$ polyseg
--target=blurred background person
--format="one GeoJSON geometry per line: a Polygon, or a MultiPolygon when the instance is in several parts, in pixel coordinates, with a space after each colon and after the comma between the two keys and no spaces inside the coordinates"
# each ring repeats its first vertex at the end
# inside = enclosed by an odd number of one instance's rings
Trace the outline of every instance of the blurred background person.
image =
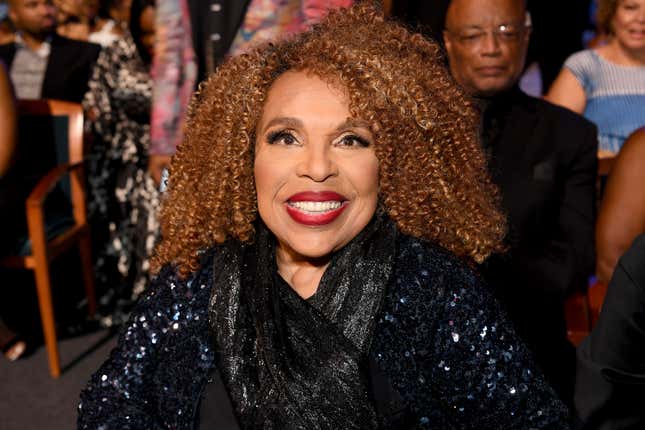
{"type": "Polygon", "coordinates": [[[155,62],[153,66],[154,88],[149,171],[154,180],[159,183],[163,169],[167,168],[171,158],[183,137],[183,122],[189,99],[196,85],[213,72],[226,56],[244,52],[256,43],[296,33],[317,22],[331,9],[351,6],[352,0],[157,0],[157,14],[156,19],[157,39],[155,62]]]}
{"type": "MultiPolygon", "coordinates": [[[[16,198],[19,197],[16,192],[16,184],[10,181],[8,174],[11,168],[16,148],[16,112],[14,95],[5,65],[0,60],[0,238],[0,257],[12,253],[17,238],[26,232],[26,226],[19,232],[17,228],[20,224],[20,212],[16,210],[16,198]]],[[[26,348],[26,344],[19,335],[9,328],[0,315],[0,349],[6,358],[13,361],[19,358],[24,352],[26,348]]]]}
{"type": "Polygon", "coordinates": [[[13,91],[7,72],[6,67],[2,61],[0,61],[0,154],[0,178],[4,177],[10,168],[16,142],[16,112],[14,102],[15,101],[13,91]]]}
{"type": "Polygon", "coordinates": [[[71,38],[99,44],[104,47],[108,46],[123,34],[123,30],[128,28],[129,11],[132,0],[56,0],[55,4],[58,10],[57,17],[58,24],[57,29],[58,34],[71,38]]]}
{"type": "Polygon", "coordinates": [[[444,39],[451,72],[456,81],[472,96],[482,115],[482,144],[488,156],[488,166],[494,182],[500,187],[503,207],[509,219],[509,230],[506,240],[509,252],[492,256],[482,267],[482,272],[506,308],[519,334],[532,350],[540,367],[563,400],[572,403],[575,350],[567,338],[564,304],[569,293],[586,288],[587,278],[594,270],[593,240],[594,236],[596,160],[597,143],[595,126],[581,116],[537,98],[528,96],[517,87],[522,72],[531,32],[524,0],[451,0],[445,19],[444,39]]]}
{"type": "Polygon", "coordinates": [[[56,30],[59,35],[77,40],[87,40],[89,30],[88,17],[88,10],[84,0],[51,0],[56,9],[56,30]]]}
{"type": "Polygon", "coordinates": [[[11,79],[18,99],[38,99],[43,98],[56,99],[80,103],[87,89],[87,84],[93,66],[99,54],[100,46],[59,36],[55,31],[55,8],[50,0],[10,0],[8,13],[16,29],[15,41],[0,46],[0,57],[9,67],[11,79]]]}
{"type": "Polygon", "coordinates": [[[613,164],[603,195],[596,228],[597,263],[596,272],[599,281],[605,283],[610,280],[619,258],[629,247],[637,236],[645,233],[645,192],[643,188],[645,184],[645,128],[641,128],[631,135],[626,141],[613,164]]]}
{"type": "Polygon", "coordinates": [[[124,8],[128,10],[127,17],[129,21],[129,11],[131,4],[131,0],[88,0],[88,10],[90,29],[88,37],[88,41],[99,44],[104,47],[108,46],[123,35],[125,24],[119,20],[120,15],[119,11],[124,8]]]}
{"type": "Polygon", "coordinates": [[[599,131],[599,147],[602,152],[617,153],[626,138],[635,130],[645,124],[645,0],[599,0],[597,24],[608,36],[608,42],[600,46],[574,54],[567,60],[560,74],[547,94],[545,99],[568,108],[578,113],[583,113],[585,117],[597,124],[599,131]]]}
{"type": "MultiPolygon", "coordinates": [[[[573,53],[583,48],[583,34],[590,26],[588,15],[591,0],[527,0],[527,10],[531,13],[532,31],[527,54],[527,65],[537,64],[539,72],[535,92],[541,94],[548,89],[560,70],[566,58],[573,53]]],[[[443,42],[443,22],[450,0],[395,0],[392,6],[392,14],[425,34],[441,43],[443,42]]]]}
{"type": "Polygon", "coordinates": [[[92,227],[96,275],[100,289],[113,293],[112,299],[117,301],[116,317],[136,298],[148,280],[148,259],[156,238],[158,227],[156,216],[158,197],[156,187],[147,174],[147,157],[150,140],[151,79],[150,70],[154,41],[154,0],[132,0],[129,30],[108,49],[104,50],[97,61],[83,104],[88,119],[86,124],[92,140],[88,157],[88,210],[92,227]]]}
{"type": "Polygon", "coordinates": [[[645,428],[645,410],[642,405],[645,394],[644,376],[645,372],[645,263],[645,235],[640,235],[634,240],[632,245],[621,257],[612,275],[603,307],[596,325],[591,333],[578,347],[577,358],[575,400],[575,410],[580,423],[578,430],[594,430],[641,429],[645,428]]]}
{"type": "Polygon", "coordinates": [[[5,0],[1,0],[0,3],[0,44],[4,44],[12,42],[14,37],[15,29],[12,23],[7,14],[7,10],[8,6],[5,0]]]}

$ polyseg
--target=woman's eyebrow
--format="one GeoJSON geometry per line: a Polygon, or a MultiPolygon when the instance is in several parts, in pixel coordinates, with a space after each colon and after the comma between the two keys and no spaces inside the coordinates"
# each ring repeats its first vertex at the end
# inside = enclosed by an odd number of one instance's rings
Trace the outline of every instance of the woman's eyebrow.
{"type": "Polygon", "coordinates": [[[286,126],[292,128],[302,128],[303,124],[301,120],[291,117],[277,117],[272,119],[264,126],[262,131],[266,131],[269,128],[273,126],[278,125],[286,126]]]}
{"type": "Polygon", "coordinates": [[[370,125],[368,121],[358,119],[348,118],[348,119],[336,127],[336,131],[341,131],[346,129],[355,128],[364,128],[369,130],[370,129],[370,125]]]}
{"type": "MultiPolygon", "coordinates": [[[[262,128],[262,132],[274,126],[279,125],[296,129],[304,128],[304,123],[300,119],[292,117],[277,117],[272,119],[262,128]]],[[[370,128],[369,122],[358,119],[349,118],[334,128],[334,133],[353,128],[364,128],[369,130],[370,128]]]]}

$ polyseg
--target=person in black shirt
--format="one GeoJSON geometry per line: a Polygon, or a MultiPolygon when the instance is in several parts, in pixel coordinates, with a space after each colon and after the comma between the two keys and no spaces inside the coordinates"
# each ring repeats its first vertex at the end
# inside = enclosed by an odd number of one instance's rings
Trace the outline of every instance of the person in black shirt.
{"type": "Polygon", "coordinates": [[[564,302],[571,291],[585,288],[587,278],[594,271],[594,248],[595,192],[597,136],[595,127],[577,114],[524,94],[517,86],[524,64],[531,31],[524,0],[452,0],[447,11],[443,35],[451,72],[456,81],[472,95],[482,114],[482,143],[489,159],[489,172],[501,191],[503,207],[509,218],[508,253],[492,256],[481,268],[507,309],[520,335],[532,349],[542,370],[564,400],[571,404],[574,369],[574,347],[567,341],[564,302]]]}

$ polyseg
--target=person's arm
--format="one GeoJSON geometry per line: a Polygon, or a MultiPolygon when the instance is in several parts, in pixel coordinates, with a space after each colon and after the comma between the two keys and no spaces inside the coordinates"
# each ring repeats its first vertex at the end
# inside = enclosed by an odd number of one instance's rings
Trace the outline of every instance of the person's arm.
{"type": "Polygon", "coordinates": [[[645,264],[645,236],[639,236],[628,251],[621,257],[610,282],[604,304],[597,323],[592,332],[578,347],[574,401],[576,412],[587,430],[622,429],[645,429],[645,410],[642,405],[645,394],[645,264]]]}
{"type": "Polygon", "coordinates": [[[600,281],[606,282],[610,279],[619,258],[628,248],[636,236],[645,233],[645,195],[642,191],[645,180],[645,128],[642,128],[631,136],[624,144],[613,166],[605,189],[596,227],[597,258],[596,273],[600,281]]]}
{"type": "Polygon", "coordinates": [[[187,409],[181,416],[181,408],[197,407],[191,403],[179,404],[180,399],[189,402],[189,397],[198,397],[198,387],[172,386],[177,382],[171,379],[178,372],[192,372],[196,375],[206,373],[201,370],[175,368],[180,355],[188,356],[187,362],[203,367],[205,354],[213,359],[212,355],[201,350],[202,345],[207,344],[210,327],[208,321],[208,302],[210,295],[207,276],[200,272],[186,279],[179,278],[172,269],[167,267],[153,280],[139,300],[108,359],[93,376],[81,394],[78,410],[78,429],[91,430],[102,428],[109,429],[154,429],[182,427],[178,424],[193,417],[187,409]],[[167,405],[173,398],[178,400],[172,405],[180,414],[176,412],[165,414],[165,419],[175,419],[177,422],[163,422],[158,409],[162,405],[167,405]]]}
{"type": "Polygon", "coordinates": [[[497,428],[502,429],[568,429],[566,408],[546,381],[533,361],[532,355],[516,334],[512,325],[487,287],[472,271],[462,264],[452,263],[443,269],[443,276],[430,282],[432,290],[441,292],[436,302],[440,305],[433,310],[432,318],[440,322],[432,330],[431,341],[424,346],[423,350],[435,352],[418,356],[428,360],[419,368],[420,374],[434,392],[432,396],[439,399],[446,407],[453,428],[471,429],[497,428]]]}
{"type": "Polygon", "coordinates": [[[195,55],[192,46],[191,25],[186,0],[157,0],[155,23],[156,42],[151,74],[153,78],[153,100],[151,120],[151,142],[149,150],[149,159],[148,170],[152,178],[159,184],[162,170],[169,165],[171,157],[183,138],[183,124],[187,106],[196,80],[197,73],[195,55]]]}
{"type": "Polygon", "coordinates": [[[564,66],[544,98],[548,101],[564,107],[581,114],[584,112],[587,102],[585,92],[583,87],[576,76],[564,66]]]}
{"type": "Polygon", "coordinates": [[[12,159],[16,146],[16,116],[15,99],[7,73],[3,63],[0,62],[0,177],[4,176],[10,168],[12,159]]]}
{"type": "Polygon", "coordinates": [[[97,60],[93,67],[90,78],[88,82],[88,89],[85,95],[82,103],[86,117],[85,126],[86,132],[92,137],[92,145],[105,145],[112,140],[114,133],[116,119],[112,107],[112,95],[118,83],[118,62],[118,56],[113,51],[113,47],[102,49],[97,60]]]}

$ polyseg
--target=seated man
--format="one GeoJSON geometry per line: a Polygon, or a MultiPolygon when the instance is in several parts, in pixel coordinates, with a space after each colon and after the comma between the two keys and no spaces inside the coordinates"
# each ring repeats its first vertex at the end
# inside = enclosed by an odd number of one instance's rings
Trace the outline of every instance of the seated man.
{"type": "Polygon", "coordinates": [[[0,45],[0,58],[7,64],[18,99],[35,99],[46,98],[63,100],[80,103],[87,89],[87,83],[100,50],[100,46],[85,42],[77,41],[58,36],[55,32],[55,9],[50,0],[10,0],[8,13],[17,30],[14,42],[0,45]]]}
{"type": "Polygon", "coordinates": [[[596,159],[597,142],[596,131],[592,124],[576,114],[525,94],[517,86],[524,64],[530,33],[530,25],[524,0],[452,0],[447,10],[443,35],[452,74],[480,107],[482,114],[482,142],[489,157],[490,173],[500,188],[503,207],[509,217],[508,252],[491,258],[482,268],[487,281],[496,289],[499,298],[504,304],[520,335],[532,350],[546,377],[565,401],[571,404],[575,361],[574,347],[567,340],[564,304],[567,294],[574,290],[585,288],[587,278],[594,270],[593,240],[594,236],[596,159]]]}

